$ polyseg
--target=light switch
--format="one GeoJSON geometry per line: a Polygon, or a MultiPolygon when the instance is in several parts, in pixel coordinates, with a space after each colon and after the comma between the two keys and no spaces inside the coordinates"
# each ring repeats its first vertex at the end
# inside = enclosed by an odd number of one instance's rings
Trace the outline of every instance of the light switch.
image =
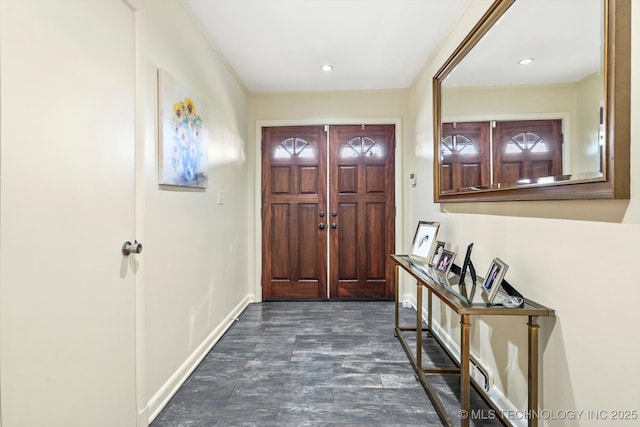
{"type": "Polygon", "coordinates": [[[223,191],[221,190],[219,190],[217,194],[217,201],[218,205],[222,205],[224,204],[224,200],[223,191]]]}

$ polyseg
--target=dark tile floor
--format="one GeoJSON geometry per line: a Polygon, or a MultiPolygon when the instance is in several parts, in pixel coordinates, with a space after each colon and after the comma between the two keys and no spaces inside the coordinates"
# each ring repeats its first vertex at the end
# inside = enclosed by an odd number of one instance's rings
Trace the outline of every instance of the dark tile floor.
{"type": "MultiPolygon", "coordinates": [[[[390,302],[328,302],[270,302],[250,304],[152,423],[150,427],[217,426],[313,426],[317,427],[332,426],[438,426],[442,423],[415,374],[399,341],[394,335],[394,304],[390,302]]],[[[459,376],[430,377],[452,420],[457,423],[459,376]]],[[[441,350],[426,340],[423,366],[434,363],[438,366],[453,365],[441,350]]],[[[401,323],[415,324],[415,310],[401,309],[401,323]]],[[[486,405],[478,396],[472,395],[473,408],[486,409],[486,405]]],[[[474,426],[500,425],[476,421],[474,426]]]]}

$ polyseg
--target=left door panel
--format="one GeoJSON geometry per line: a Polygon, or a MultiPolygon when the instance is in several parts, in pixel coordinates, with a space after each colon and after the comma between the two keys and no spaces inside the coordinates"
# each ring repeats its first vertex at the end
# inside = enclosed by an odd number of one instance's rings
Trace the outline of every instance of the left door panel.
{"type": "Polygon", "coordinates": [[[326,134],[322,126],[306,126],[302,127],[285,127],[263,128],[262,159],[262,199],[263,273],[262,282],[264,299],[326,299],[327,235],[326,195],[327,191],[326,174],[326,134]]]}
{"type": "Polygon", "coordinates": [[[122,256],[121,247],[124,241],[133,241],[135,89],[134,13],[120,0],[96,1],[54,0],[50,1],[0,1],[0,83],[1,87],[0,192],[0,400],[2,426],[128,427],[136,425],[135,380],[135,355],[134,270],[140,258],[122,256]]]}

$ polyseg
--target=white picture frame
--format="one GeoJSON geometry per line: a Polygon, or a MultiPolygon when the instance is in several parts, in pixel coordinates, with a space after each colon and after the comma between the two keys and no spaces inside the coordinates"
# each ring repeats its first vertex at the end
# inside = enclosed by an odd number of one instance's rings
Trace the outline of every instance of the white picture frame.
{"type": "Polygon", "coordinates": [[[192,89],[175,78],[165,70],[158,68],[158,177],[160,185],[201,188],[206,189],[208,185],[208,173],[209,161],[208,156],[209,134],[208,106],[198,91],[192,89]]]}
{"type": "Polygon", "coordinates": [[[414,236],[409,254],[409,258],[415,261],[420,262],[428,266],[431,262],[436,243],[436,239],[440,224],[439,222],[419,221],[414,236]]]}

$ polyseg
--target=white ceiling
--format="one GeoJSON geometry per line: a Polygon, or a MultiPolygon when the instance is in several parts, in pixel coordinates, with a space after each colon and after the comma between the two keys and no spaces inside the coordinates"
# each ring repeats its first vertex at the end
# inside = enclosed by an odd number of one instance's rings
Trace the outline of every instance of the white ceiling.
{"type": "Polygon", "coordinates": [[[446,81],[446,85],[454,87],[501,86],[533,84],[575,83],[600,70],[602,52],[603,12],[602,0],[517,0],[463,60],[446,81]],[[518,61],[525,58],[534,58],[534,62],[525,66],[519,65],[518,61]]]}
{"type": "Polygon", "coordinates": [[[404,89],[410,87],[420,71],[470,0],[184,0],[185,5],[250,92],[404,89]],[[321,72],[320,67],[327,62],[335,67],[331,72],[321,72]]]}
{"type": "MultiPolygon", "coordinates": [[[[269,92],[404,89],[410,87],[433,53],[472,0],[183,0],[184,4],[243,83],[250,93],[269,92]],[[336,67],[331,72],[322,72],[320,66],[327,63],[336,67]]],[[[489,84],[543,83],[575,81],[597,70],[600,62],[600,45],[602,0],[518,0],[448,79],[447,86],[477,86],[489,84]],[[531,55],[537,60],[526,68],[517,65],[517,60],[531,55]]]]}

